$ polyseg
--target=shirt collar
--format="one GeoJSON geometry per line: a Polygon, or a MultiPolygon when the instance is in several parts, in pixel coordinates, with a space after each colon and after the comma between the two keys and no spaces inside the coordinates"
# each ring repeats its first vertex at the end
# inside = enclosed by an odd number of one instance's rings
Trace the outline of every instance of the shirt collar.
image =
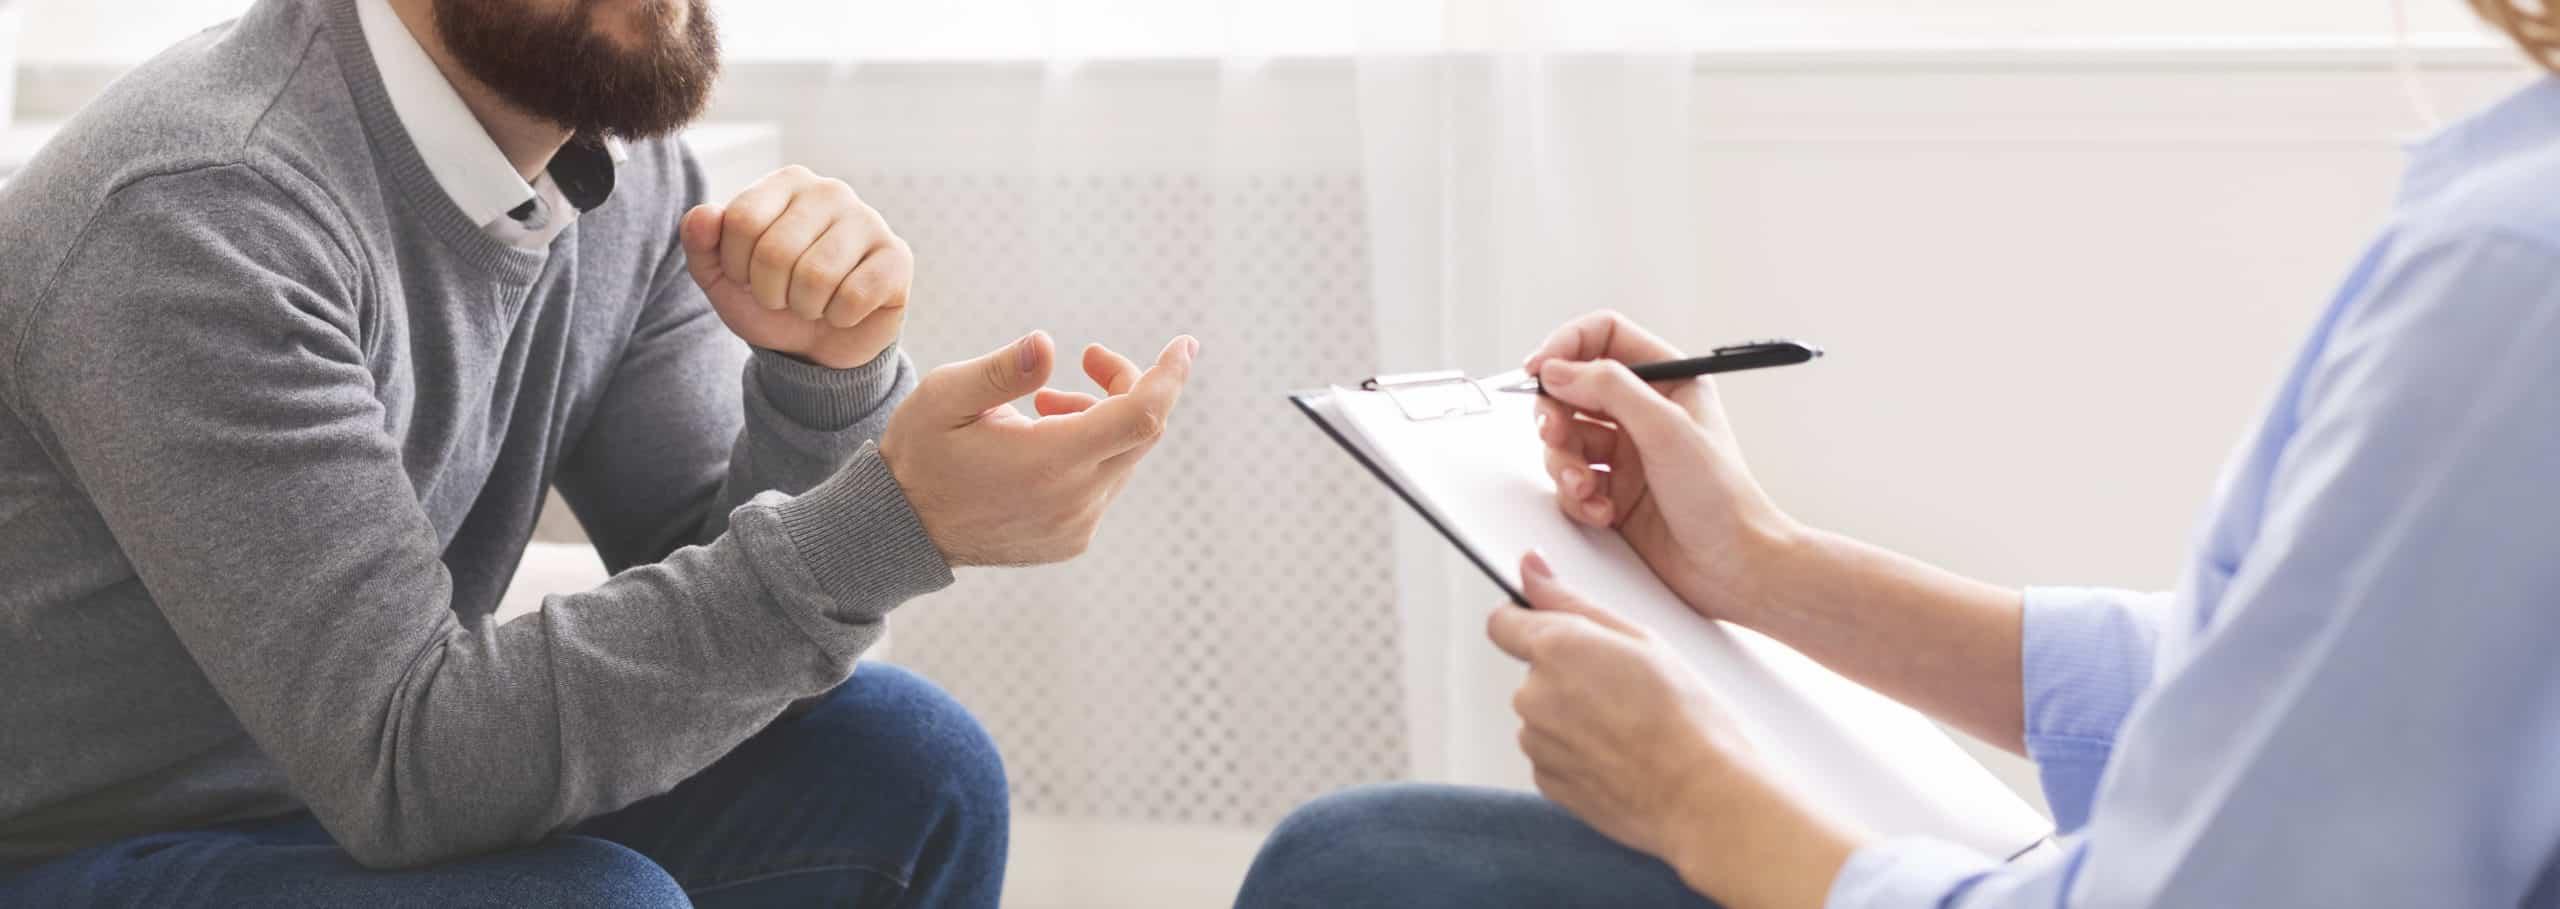
{"type": "Polygon", "coordinates": [[[2453,123],[2410,145],[2398,202],[2403,205],[2427,200],[2456,182],[2460,176],[2496,165],[2521,154],[2549,152],[2560,140],[2560,77],[2542,76],[2489,107],[2453,123]]]}
{"type": "MultiPolygon", "coordinates": [[[[522,178],[385,0],[361,0],[356,4],[361,27],[396,113],[437,183],[473,224],[488,225],[539,196],[534,187],[522,178]]],[[[611,170],[627,159],[627,150],[619,139],[607,136],[580,155],[582,182],[590,184],[586,191],[564,193],[582,210],[600,203],[612,187],[611,170]],[[592,167],[600,158],[605,167],[592,167]]]]}

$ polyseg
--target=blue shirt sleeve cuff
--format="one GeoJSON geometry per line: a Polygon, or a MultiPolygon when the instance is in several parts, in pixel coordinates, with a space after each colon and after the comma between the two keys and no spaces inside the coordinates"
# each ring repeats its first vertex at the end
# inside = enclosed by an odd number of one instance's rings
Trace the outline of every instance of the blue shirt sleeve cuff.
{"type": "Polygon", "coordinates": [[[1856,851],[1835,878],[1825,903],[1826,909],[1907,909],[1948,905],[1975,882],[1998,867],[1978,854],[1943,841],[1914,837],[1880,840],[1856,851]]]}
{"type": "Polygon", "coordinates": [[[2119,727],[2150,682],[2159,627],[2165,613],[2165,595],[2087,588],[2031,588],[2025,593],[2021,652],[2025,742],[2059,829],[2067,833],[2084,825],[2119,727]]]}

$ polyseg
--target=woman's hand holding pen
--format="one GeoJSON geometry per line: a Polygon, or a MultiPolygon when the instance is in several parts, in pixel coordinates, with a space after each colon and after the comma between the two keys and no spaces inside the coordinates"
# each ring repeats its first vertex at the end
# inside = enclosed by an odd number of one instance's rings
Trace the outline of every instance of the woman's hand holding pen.
{"type": "MultiPolygon", "coordinates": [[[[1690,887],[1730,907],[1818,906],[1861,836],[1826,819],[1768,772],[1719,700],[1690,666],[1652,634],[1578,595],[1534,552],[1520,566],[1528,609],[1497,608],[1487,632],[1501,650],[1528,663],[1528,674],[1513,703],[1539,791],[1605,835],[1670,864],[1690,887]]],[[[1648,385],[1622,364],[1677,360],[1679,351],[1615,312],[1599,312],[1571,321],[1549,338],[1524,364],[1547,392],[1539,401],[1540,435],[1561,509],[1577,523],[1617,530],[1665,583],[1699,614],[1748,625],[1770,601],[1759,592],[1804,530],[1775,506],[1750,473],[1712,385],[1704,378],[1648,385]]]]}
{"type": "Polygon", "coordinates": [[[1539,431],[1561,509],[1575,522],[1616,529],[1688,606],[1709,617],[1741,621],[1761,599],[1752,593],[1754,568],[1800,532],[1794,521],[1778,509],[1752,477],[1710,380],[1702,378],[1650,385],[1636,378],[1624,364],[1679,359],[1681,352],[1617,312],[1600,311],[1575,319],[1557,330],[1523,364],[1547,391],[1539,402],[1539,431]]]}

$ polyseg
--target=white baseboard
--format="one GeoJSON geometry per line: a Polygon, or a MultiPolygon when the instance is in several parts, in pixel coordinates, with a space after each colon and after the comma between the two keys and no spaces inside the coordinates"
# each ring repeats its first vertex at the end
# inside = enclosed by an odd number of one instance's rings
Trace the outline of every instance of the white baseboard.
{"type": "Polygon", "coordinates": [[[1014,819],[1004,905],[1008,909],[1214,909],[1231,905],[1239,884],[1268,831],[1233,827],[1017,815],[1014,819]]]}

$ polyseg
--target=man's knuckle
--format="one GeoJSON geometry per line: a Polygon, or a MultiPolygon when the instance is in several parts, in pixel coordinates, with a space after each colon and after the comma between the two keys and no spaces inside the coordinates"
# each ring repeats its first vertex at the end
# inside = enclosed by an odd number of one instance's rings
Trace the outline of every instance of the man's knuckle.
{"type": "Polygon", "coordinates": [[[878,301],[887,296],[892,288],[891,277],[875,269],[866,269],[858,270],[846,284],[853,295],[864,301],[878,301]]]}
{"type": "Polygon", "coordinates": [[[1142,441],[1158,439],[1165,433],[1169,420],[1169,416],[1160,404],[1139,408],[1132,422],[1131,430],[1133,438],[1142,441]]]}
{"type": "Polygon", "coordinates": [[[875,272],[885,279],[894,276],[912,275],[915,259],[912,251],[902,242],[893,237],[891,242],[876,250],[866,262],[866,270],[875,272]]]}
{"type": "Polygon", "coordinates": [[[872,308],[868,300],[854,289],[852,281],[848,280],[827,295],[831,313],[839,311],[866,311],[872,308]]]}
{"type": "Polygon", "coordinates": [[[739,203],[727,209],[722,218],[722,230],[731,234],[750,234],[760,231],[772,218],[774,213],[758,200],[739,203]]]}
{"type": "Polygon", "coordinates": [[[757,265],[772,269],[788,268],[794,265],[798,258],[798,251],[790,249],[779,243],[761,243],[752,252],[752,262],[757,265]]]}
{"type": "Polygon", "coordinates": [[[811,263],[805,263],[793,272],[790,285],[796,296],[811,298],[824,301],[834,292],[833,277],[821,267],[813,267],[811,263]]]}
{"type": "Polygon", "coordinates": [[[847,216],[868,226],[877,233],[884,235],[891,234],[886,217],[875,207],[862,200],[858,193],[848,185],[841,190],[839,198],[848,208],[847,216]]]}

